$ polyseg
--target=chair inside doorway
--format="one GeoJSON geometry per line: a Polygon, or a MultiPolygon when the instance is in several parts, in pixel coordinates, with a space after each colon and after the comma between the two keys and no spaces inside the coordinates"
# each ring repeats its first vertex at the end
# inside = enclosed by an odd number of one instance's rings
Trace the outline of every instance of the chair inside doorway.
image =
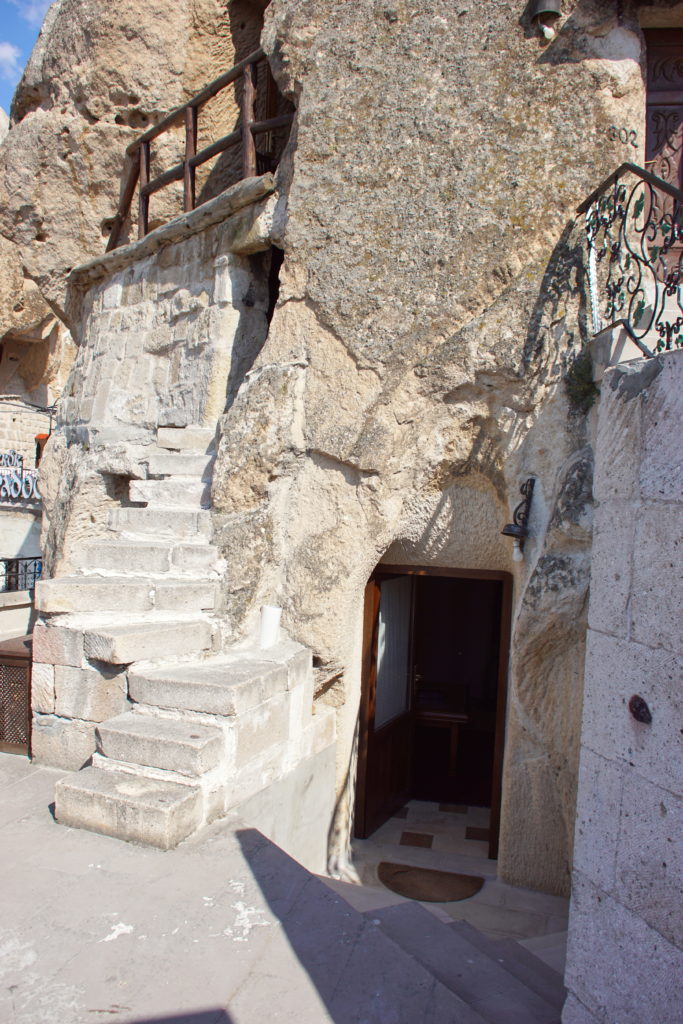
{"type": "Polygon", "coordinates": [[[368,836],[409,799],[491,808],[490,857],[497,854],[498,831],[509,634],[511,578],[503,572],[379,566],[366,589],[361,716],[355,831],[360,839],[368,836]]]}

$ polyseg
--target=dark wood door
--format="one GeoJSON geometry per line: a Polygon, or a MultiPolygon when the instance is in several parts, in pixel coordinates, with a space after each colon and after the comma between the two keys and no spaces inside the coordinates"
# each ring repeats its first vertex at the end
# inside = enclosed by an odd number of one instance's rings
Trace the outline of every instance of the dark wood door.
{"type": "Polygon", "coordinates": [[[410,575],[382,574],[372,578],[366,587],[363,648],[363,690],[361,706],[355,833],[360,838],[366,838],[403,805],[410,796],[413,730],[412,700],[413,678],[412,651],[412,623],[414,611],[414,580],[410,575]]]}
{"type": "Polygon", "coordinates": [[[30,754],[31,716],[31,636],[7,640],[0,642],[0,751],[13,753],[30,754]]]}
{"type": "Polygon", "coordinates": [[[646,138],[646,167],[654,174],[678,188],[683,187],[683,29],[654,29],[645,31],[647,58],[646,138]]]}
{"type": "Polygon", "coordinates": [[[502,773],[507,695],[507,674],[511,623],[512,579],[507,572],[392,566],[391,571],[377,571],[366,586],[363,639],[362,690],[360,708],[357,783],[356,791],[355,836],[365,839],[400,807],[411,795],[413,780],[413,752],[415,723],[418,711],[414,706],[415,695],[414,634],[415,625],[416,581],[421,577],[449,577],[470,580],[501,581],[501,590],[493,761],[491,772],[491,812],[489,834],[489,857],[496,858],[498,849],[502,788],[502,773]],[[406,672],[392,675],[393,692],[384,688],[389,677],[380,671],[378,684],[378,668],[381,664],[381,654],[403,637],[402,656],[393,658],[394,665],[404,665],[406,672]],[[394,635],[386,635],[386,625],[393,618],[394,635]],[[403,579],[402,584],[392,582],[403,579]]]}

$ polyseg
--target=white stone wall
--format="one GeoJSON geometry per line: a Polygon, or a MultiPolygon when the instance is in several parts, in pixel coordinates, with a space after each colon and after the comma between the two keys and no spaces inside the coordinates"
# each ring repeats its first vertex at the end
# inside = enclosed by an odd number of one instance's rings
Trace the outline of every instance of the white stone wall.
{"type": "Polygon", "coordinates": [[[23,557],[30,558],[39,556],[41,552],[40,543],[41,517],[39,508],[20,507],[0,504],[0,558],[10,558],[23,557]]]}
{"type": "Polygon", "coordinates": [[[602,382],[596,447],[595,520],[573,882],[566,984],[570,990],[563,1017],[563,1024],[671,1024],[682,1019],[680,981],[683,976],[683,798],[683,692],[682,570],[683,474],[680,437],[683,402],[683,352],[672,353],[608,371],[602,382]],[[636,721],[628,707],[634,694],[642,698],[651,710],[651,725],[636,721]]]}

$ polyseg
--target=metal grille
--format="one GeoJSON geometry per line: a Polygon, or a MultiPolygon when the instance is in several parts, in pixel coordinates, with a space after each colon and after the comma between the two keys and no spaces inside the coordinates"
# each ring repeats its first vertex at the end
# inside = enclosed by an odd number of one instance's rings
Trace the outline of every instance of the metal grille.
{"type": "Polygon", "coordinates": [[[30,720],[29,674],[29,664],[22,665],[0,664],[0,749],[14,751],[28,752],[30,720]]]}
{"type": "Polygon", "coordinates": [[[0,591],[14,592],[32,590],[40,577],[42,569],[42,559],[38,557],[24,558],[0,559],[0,591]]]}

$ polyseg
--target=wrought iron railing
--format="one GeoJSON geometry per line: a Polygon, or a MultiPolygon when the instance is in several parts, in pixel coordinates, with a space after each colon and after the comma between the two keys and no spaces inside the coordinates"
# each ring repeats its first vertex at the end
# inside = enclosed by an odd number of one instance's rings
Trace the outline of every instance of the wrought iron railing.
{"type": "Polygon", "coordinates": [[[35,467],[26,467],[23,455],[15,450],[0,453],[0,502],[18,503],[39,502],[41,498],[38,488],[38,473],[35,467]]]}
{"type": "Polygon", "coordinates": [[[183,206],[186,213],[197,206],[195,182],[197,168],[219,154],[239,145],[241,149],[241,178],[247,178],[276,169],[277,155],[274,146],[274,133],[291,125],[294,115],[290,113],[277,114],[277,91],[263,50],[259,48],[224,74],[209,84],[185,104],[172,111],[157,124],[140,135],[129,145],[126,152],[131,162],[118,210],[112,221],[107,251],[118,247],[122,228],[129,214],[136,187],[138,191],[138,237],[142,238],[148,233],[150,196],[162,188],[177,181],[183,180],[183,206]],[[229,134],[198,151],[198,116],[202,106],[228,86],[241,81],[240,112],[241,124],[229,134]],[[150,173],[152,159],[151,144],[155,138],[182,124],[185,130],[185,150],[183,160],[151,180],[150,173]],[[256,120],[257,94],[260,89],[263,94],[264,118],[256,120]],[[265,149],[258,153],[255,140],[259,136],[266,136],[265,149]]]}
{"type": "Polygon", "coordinates": [[[42,559],[38,557],[20,557],[14,558],[0,559],[0,592],[12,592],[33,590],[42,573],[42,559]]]}
{"type": "Polygon", "coordinates": [[[624,163],[583,202],[576,212],[584,214],[588,253],[588,273],[593,335],[611,327],[621,326],[645,356],[683,347],[683,192],[634,164],[624,163]]]}

